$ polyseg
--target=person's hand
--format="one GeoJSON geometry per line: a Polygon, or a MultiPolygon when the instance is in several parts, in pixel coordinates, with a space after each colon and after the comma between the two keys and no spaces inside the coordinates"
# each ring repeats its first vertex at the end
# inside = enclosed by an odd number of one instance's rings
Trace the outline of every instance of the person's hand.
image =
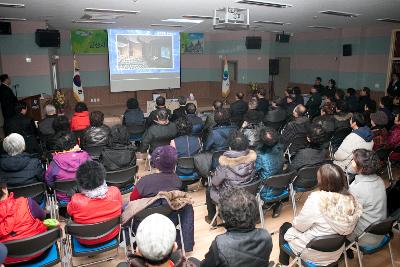
{"type": "Polygon", "coordinates": [[[241,128],[246,128],[248,126],[248,122],[246,121],[244,121],[241,128]]]}

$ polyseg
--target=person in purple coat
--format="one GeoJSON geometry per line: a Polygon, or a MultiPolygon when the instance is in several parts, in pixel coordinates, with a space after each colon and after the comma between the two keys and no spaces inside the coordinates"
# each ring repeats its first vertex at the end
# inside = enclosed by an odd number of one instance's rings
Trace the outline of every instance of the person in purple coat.
{"type": "MultiPolygon", "coordinates": [[[[64,180],[74,180],[76,172],[80,165],[87,161],[91,159],[90,155],[85,151],[81,150],[77,143],[77,139],[72,132],[64,132],[57,141],[55,145],[57,153],[56,151],[53,155],[53,158],[49,165],[45,174],[45,180],[47,184],[51,187],[53,186],[55,181],[64,180]]],[[[70,197],[65,193],[57,192],[57,198],[59,201],[68,202],[70,201],[70,197]]]]}

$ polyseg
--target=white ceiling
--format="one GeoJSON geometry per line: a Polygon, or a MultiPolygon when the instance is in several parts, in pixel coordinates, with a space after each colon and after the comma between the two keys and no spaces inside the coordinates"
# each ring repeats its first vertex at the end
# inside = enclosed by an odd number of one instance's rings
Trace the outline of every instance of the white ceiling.
{"type": "MultiPolygon", "coordinates": [[[[234,0],[77,0],[73,1],[69,0],[1,0],[1,2],[18,3],[25,4],[25,8],[8,8],[0,7],[0,17],[14,17],[37,21],[42,20],[48,20],[49,25],[58,29],[85,28],[106,28],[163,29],[162,27],[150,27],[150,24],[180,24],[162,22],[161,19],[169,19],[180,18],[184,15],[205,15],[212,16],[215,9],[228,6],[235,7],[250,8],[250,25],[257,25],[251,22],[258,20],[279,21],[291,23],[282,27],[278,25],[264,25],[256,30],[269,31],[284,30],[288,32],[316,31],[321,29],[311,29],[306,27],[312,25],[328,26],[338,28],[392,24],[376,21],[377,18],[387,18],[400,19],[400,0],[300,0],[270,1],[294,5],[292,7],[283,9],[250,5],[239,4],[234,0]],[[122,18],[115,19],[116,23],[110,25],[80,24],[72,23],[73,20],[80,19],[85,13],[83,8],[97,8],[112,9],[137,10],[141,13],[134,15],[128,15],[124,14],[122,18]],[[331,10],[356,13],[361,15],[356,18],[349,18],[319,14],[323,10],[331,10]]],[[[183,24],[184,28],[164,28],[170,30],[197,32],[207,32],[212,31],[212,20],[206,20],[200,24],[183,24]]]]}

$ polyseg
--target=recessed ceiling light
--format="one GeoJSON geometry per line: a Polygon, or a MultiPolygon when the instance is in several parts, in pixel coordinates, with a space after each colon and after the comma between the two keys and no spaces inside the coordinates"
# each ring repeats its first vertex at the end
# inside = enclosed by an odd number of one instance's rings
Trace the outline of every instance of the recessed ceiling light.
{"type": "Polygon", "coordinates": [[[253,23],[262,24],[280,25],[282,26],[285,25],[289,25],[290,23],[281,22],[277,21],[253,21],[253,23]]]}
{"type": "Polygon", "coordinates": [[[178,28],[183,27],[183,25],[179,25],[167,24],[152,24],[149,26],[154,27],[167,27],[178,28]]]}
{"type": "Polygon", "coordinates": [[[184,15],[181,17],[189,19],[204,19],[202,20],[209,19],[213,19],[213,17],[211,16],[194,15],[193,15],[184,15]]]}
{"type": "Polygon", "coordinates": [[[312,26],[306,26],[309,28],[326,29],[335,29],[335,27],[326,26],[316,25],[310,25],[312,26]]]}
{"type": "Polygon", "coordinates": [[[253,5],[269,7],[280,8],[286,8],[291,7],[294,5],[282,3],[270,2],[268,2],[252,0],[238,0],[237,3],[253,5]]]}
{"type": "Polygon", "coordinates": [[[5,21],[25,21],[28,19],[24,18],[18,18],[4,17],[0,17],[0,20],[5,21]]]}
{"type": "Polygon", "coordinates": [[[8,3],[0,3],[0,7],[16,8],[24,8],[25,6],[24,4],[20,4],[8,3]]]}
{"type": "Polygon", "coordinates": [[[189,23],[198,24],[203,22],[203,20],[195,19],[165,19],[160,21],[166,22],[183,23],[189,23]]]}
{"type": "Polygon", "coordinates": [[[353,18],[360,16],[360,14],[347,12],[337,11],[330,10],[326,10],[324,11],[320,11],[321,14],[331,15],[338,16],[353,18]]]}
{"type": "Polygon", "coordinates": [[[107,21],[91,20],[75,20],[71,22],[76,23],[83,23],[98,24],[114,24],[117,22],[113,21],[107,21]]]}
{"type": "Polygon", "coordinates": [[[105,13],[110,13],[127,14],[135,14],[140,13],[140,11],[126,10],[107,9],[91,8],[85,8],[84,11],[88,12],[105,13]]]}
{"type": "Polygon", "coordinates": [[[400,23],[400,20],[399,19],[385,18],[381,18],[379,19],[375,19],[378,21],[385,22],[396,23],[400,23]]]}

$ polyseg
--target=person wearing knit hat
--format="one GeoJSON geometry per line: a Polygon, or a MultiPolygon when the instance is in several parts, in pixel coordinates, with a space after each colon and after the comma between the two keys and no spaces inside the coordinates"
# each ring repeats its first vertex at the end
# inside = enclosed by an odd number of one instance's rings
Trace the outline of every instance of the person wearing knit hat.
{"type": "Polygon", "coordinates": [[[387,125],[389,121],[387,116],[385,112],[384,112],[380,110],[378,111],[370,114],[371,124],[371,129],[373,134],[373,138],[374,144],[373,149],[374,151],[380,148],[386,147],[387,145],[388,132],[385,126],[387,126],[387,125]]]}
{"type": "Polygon", "coordinates": [[[130,200],[133,201],[141,198],[145,198],[152,197],[156,195],[161,191],[167,191],[180,190],[182,187],[182,182],[175,173],[175,169],[177,161],[177,153],[175,148],[171,146],[159,146],[152,152],[150,164],[156,169],[154,173],[147,175],[143,177],[136,183],[135,187],[130,196],[130,200]]]}

